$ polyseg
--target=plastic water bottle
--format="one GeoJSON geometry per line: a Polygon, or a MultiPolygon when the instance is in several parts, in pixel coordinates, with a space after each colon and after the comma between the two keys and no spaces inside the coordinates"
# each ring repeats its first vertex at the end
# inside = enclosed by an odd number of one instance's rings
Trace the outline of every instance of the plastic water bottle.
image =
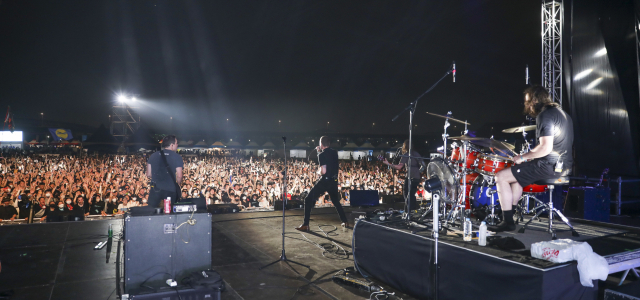
{"type": "Polygon", "coordinates": [[[486,246],[487,227],[486,222],[483,221],[480,226],[479,229],[479,234],[478,245],[481,246],[486,246]]]}
{"type": "Polygon", "coordinates": [[[108,238],[112,238],[113,236],[112,224],[109,224],[108,233],[108,238]]]}
{"type": "Polygon", "coordinates": [[[466,218],[464,223],[463,240],[466,241],[471,241],[472,239],[472,225],[470,219],[471,218],[466,218]]]}

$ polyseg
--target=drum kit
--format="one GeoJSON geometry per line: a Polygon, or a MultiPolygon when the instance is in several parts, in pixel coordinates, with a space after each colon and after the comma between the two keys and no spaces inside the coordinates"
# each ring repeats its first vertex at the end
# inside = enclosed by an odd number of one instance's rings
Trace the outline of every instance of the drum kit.
{"type": "MultiPolygon", "coordinates": [[[[491,138],[476,137],[469,135],[467,130],[468,122],[452,118],[450,111],[446,116],[429,113],[428,114],[445,119],[443,139],[444,145],[442,149],[443,158],[434,158],[427,166],[426,174],[427,179],[438,178],[442,187],[440,194],[441,203],[438,209],[445,226],[449,224],[462,224],[466,218],[472,215],[479,220],[485,221],[490,225],[496,225],[501,221],[502,217],[499,198],[497,193],[495,176],[498,172],[514,165],[513,158],[516,154],[514,145],[491,138]],[[450,125],[449,120],[466,125],[463,136],[448,137],[447,129],[450,125]],[[451,152],[448,156],[447,141],[454,141],[450,144],[451,152]]],[[[523,197],[526,201],[521,201],[519,209],[521,213],[530,213],[528,198],[537,194],[546,192],[546,186],[534,185],[523,187],[523,197]]],[[[519,154],[523,154],[530,151],[530,145],[526,138],[527,131],[535,130],[536,125],[505,128],[504,133],[522,133],[525,141],[519,154]]],[[[434,208],[430,207],[422,215],[424,219],[434,208]]]]}

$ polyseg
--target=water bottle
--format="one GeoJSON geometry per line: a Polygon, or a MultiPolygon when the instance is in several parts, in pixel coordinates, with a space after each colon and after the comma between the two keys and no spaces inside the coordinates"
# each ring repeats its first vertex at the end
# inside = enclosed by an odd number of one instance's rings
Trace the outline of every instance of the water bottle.
{"type": "Polygon", "coordinates": [[[112,238],[113,236],[112,224],[109,224],[108,233],[108,238],[112,238]]]}
{"type": "Polygon", "coordinates": [[[466,241],[471,241],[472,239],[472,225],[470,219],[471,218],[466,218],[464,225],[463,240],[466,241]]]}
{"type": "Polygon", "coordinates": [[[479,234],[478,245],[481,246],[486,246],[487,227],[486,222],[483,221],[480,226],[479,229],[479,234]]]}

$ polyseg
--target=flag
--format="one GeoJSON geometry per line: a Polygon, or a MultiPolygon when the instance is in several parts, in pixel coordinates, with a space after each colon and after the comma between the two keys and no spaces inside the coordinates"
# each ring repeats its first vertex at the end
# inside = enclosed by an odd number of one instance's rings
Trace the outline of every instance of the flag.
{"type": "Polygon", "coordinates": [[[56,141],[65,140],[69,140],[74,139],[72,135],[71,130],[67,129],[57,128],[49,128],[49,130],[55,142],[56,141]]]}
{"type": "Polygon", "coordinates": [[[13,133],[14,129],[13,116],[10,110],[10,106],[8,106],[7,112],[5,117],[3,129],[6,127],[13,133]]]}

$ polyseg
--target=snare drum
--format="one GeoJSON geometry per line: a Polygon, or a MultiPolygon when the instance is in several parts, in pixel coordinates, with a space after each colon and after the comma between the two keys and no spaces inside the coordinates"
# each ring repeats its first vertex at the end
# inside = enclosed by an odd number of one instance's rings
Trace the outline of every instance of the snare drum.
{"type": "Polygon", "coordinates": [[[455,165],[456,165],[460,168],[473,169],[474,164],[480,153],[474,149],[468,148],[465,154],[462,148],[464,147],[457,147],[452,150],[451,161],[455,165]],[[467,161],[466,165],[463,163],[466,156],[467,161]]]}
{"type": "Polygon", "coordinates": [[[475,166],[475,171],[481,174],[486,175],[494,175],[498,172],[506,168],[512,167],[515,164],[510,159],[505,157],[495,155],[483,154],[478,155],[478,163],[476,167],[475,166]]]}
{"type": "Polygon", "coordinates": [[[546,185],[542,185],[530,184],[530,185],[523,187],[523,193],[527,194],[538,193],[544,193],[547,191],[547,187],[546,185]]]}

